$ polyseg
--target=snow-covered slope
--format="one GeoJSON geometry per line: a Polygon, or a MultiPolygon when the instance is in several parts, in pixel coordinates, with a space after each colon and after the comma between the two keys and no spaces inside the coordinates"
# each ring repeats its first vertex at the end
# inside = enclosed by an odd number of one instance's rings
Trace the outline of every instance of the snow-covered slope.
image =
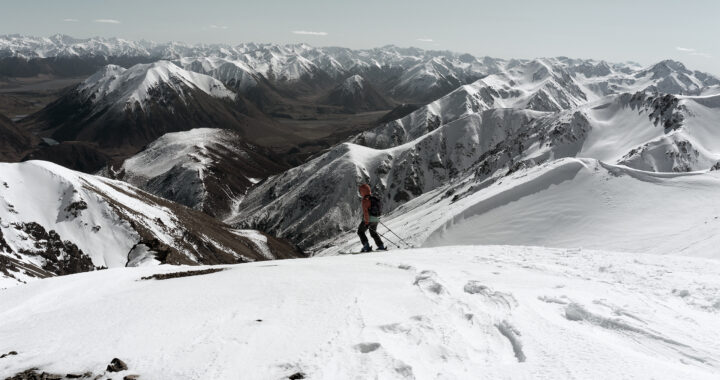
{"type": "Polygon", "coordinates": [[[229,216],[251,186],[268,176],[279,172],[284,168],[272,160],[272,154],[261,148],[245,142],[237,133],[227,130],[203,128],[182,132],[168,133],[156,140],[142,151],[124,162],[118,170],[107,168],[104,174],[110,177],[124,180],[151,193],[201,211],[221,219],[229,216]]]}
{"type": "MultiPolygon", "coordinates": [[[[431,208],[440,214],[443,206],[447,207],[447,222],[429,234],[423,246],[441,246],[449,244],[502,244],[537,245],[557,247],[598,248],[636,252],[691,255],[720,259],[720,234],[715,233],[720,227],[720,172],[700,172],[679,174],[644,172],[591,160],[566,159],[528,170],[515,173],[481,192],[465,192],[467,188],[457,188],[466,197],[459,201],[445,200],[431,208]]],[[[425,215],[424,220],[434,219],[433,215],[425,215]]]]}
{"type": "Polygon", "coordinates": [[[241,212],[236,222],[244,226],[256,226],[309,247],[356,227],[360,217],[356,191],[358,183],[368,182],[382,195],[386,212],[429,191],[444,189],[456,182],[471,179],[475,182],[500,180],[505,174],[564,157],[584,157],[656,172],[682,172],[711,169],[720,159],[719,138],[714,127],[720,119],[720,111],[716,97],[677,97],[669,95],[625,94],[605,97],[570,110],[559,112],[542,112],[512,108],[496,108],[475,111],[463,107],[464,102],[454,103],[456,92],[405,118],[403,122],[418,127],[403,130],[400,122],[395,130],[385,125],[356,137],[353,143],[344,144],[301,166],[269,179],[251,191],[241,206],[241,212]],[[437,107],[445,117],[434,124],[414,123],[417,117],[424,119],[424,111],[437,107]]]}
{"type": "MultiPolygon", "coordinates": [[[[253,240],[237,236],[233,229],[203,214],[151,195],[122,182],[72,171],[48,162],[32,161],[18,164],[0,163],[0,255],[2,259],[2,286],[24,281],[28,278],[88,271],[101,267],[121,267],[163,263],[178,264],[212,264],[241,262],[267,259],[267,248],[260,249],[253,240]]],[[[270,243],[272,258],[292,257],[297,253],[289,246],[273,239],[270,243]]]]}
{"type": "Polygon", "coordinates": [[[95,143],[107,153],[121,156],[135,153],[141,148],[166,133],[208,127],[230,129],[242,131],[251,124],[256,128],[263,125],[262,115],[255,115],[247,105],[219,81],[209,76],[185,70],[168,61],[161,61],[151,64],[140,64],[127,69],[113,65],[108,65],[77,86],[66,92],[60,98],[29,118],[27,122],[41,135],[60,141],[82,141],[95,143]]]}
{"type": "MultiPolygon", "coordinates": [[[[715,232],[720,226],[720,175],[717,171],[685,173],[660,173],[641,171],[588,159],[567,158],[546,163],[532,168],[519,170],[495,180],[481,180],[469,178],[424,194],[404,204],[386,216],[384,223],[409,243],[418,246],[435,247],[459,244],[512,244],[572,248],[606,249],[629,252],[694,256],[720,259],[720,235],[715,232]]],[[[359,242],[352,232],[325,243],[329,248],[318,253],[324,255],[356,251],[359,242]]],[[[394,242],[404,245],[382,226],[379,230],[394,242]]]]}
{"type": "Polygon", "coordinates": [[[179,66],[191,71],[208,75],[219,80],[240,93],[246,93],[250,89],[258,85],[258,73],[243,61],[226,59],[217,57],[199,57],[197,58],[183,58],[178,61],[179,66]]]}
{"type": "Polygon", "coordinates": [[[7,377],[32,368],[52,374],[86,373],[118,380],[130,375],[154,379],[236,379],[240,373],[246,379],[369,379],[507,379],[530,378],[557,379],[717,379],[720,374],[720,295],[720,264],[717,260],[571,249],[466,246],[413,250],[385,253],[227,266],[223,271],[179,278],[142,279],[153,276],[194,270],[176,267],[124,268],[49,279],[0,292],[0,352],[17,352],[0,359],[0,376],[7,377]],[[113,357],[123,360],[129,369],[115,373],[105,371],[113,357]]]}

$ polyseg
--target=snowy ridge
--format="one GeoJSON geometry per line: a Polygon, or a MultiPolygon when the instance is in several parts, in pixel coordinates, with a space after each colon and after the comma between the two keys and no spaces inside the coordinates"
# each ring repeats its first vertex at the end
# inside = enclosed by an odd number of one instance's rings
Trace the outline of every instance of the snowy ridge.
{"type": "MultiPolygon", "coordinates": [[[[252,190],[245,199],[236,222],[243,226],[258,226],[279,236],[288,237],[313,250],[336,244],[324,241],[354,228],[360,218],[356,192],[357,184],[367,182],[383,196],[384,210],[388,212],[425,193],[432,192],[437,197],[453,197],[453,185],[468,180],[481,189],[513,172],[565,157],[591,158],[613,164],[627,165],[641,170],[680,172],[708,170],[720,160],[720,151],[713,127],[720,118],[720,110],[714,97],[675,97],[670,95],[624,94],[605,97],[574,109],[552,113],[510,108],[490,109],[475,112],[461,106],[453,108],[445,105],[460,92],[455,92],[427,107],[444,106],[439,114],[446,117],[447,122],[438,121],[433,128],[422,122],[415,125],[424,127],[404,130],[383,126],[354,138],[355,144],[345,144],[301,166],[269,179],[252,190]]],[[[395,124],[412,123],[417,115],[424,120],[424,109],[395,124]]]]}
{"type": "Polygon", "coordinates": [[[342,89],[346,92],[350,94],[355,94],[362,91],[364,86],[364,78],[357,74],[347,78],[342,84],[342,89]]]}
{"type": "MultiPolygon", "coordinates": [[[[288,85],[299,82],[322,83],[329,78],[340,80],[356,74],[361,75],[385,93],[402,102],[408,101],[423,102],[431,101],[459,87],[494,74],[511,87],[535,87],[521,89],[521,100],[529,102],[534,109],[564,109],[577,105],[576,100],[627,92],[646,91],[688,95],[699,95],[720,92],[720,79],[712,75],[688,69],[680,63],[668,60],[646,67],[633,63],[612,63],[563,57],[528,60],[507,60],[443,51],[435,51],[391,46],[362,50],[333,47],[318,48],[303,44],[286,45],[247,43],[234,46],[224,45],[188,45],[176,42],[163,44],[98,38],[80,39],[58,35],[47,38],[12,36],[0,36],[0,57],[105,56],[146,57],[176,61],[183,68],[210,75],[226,83],[233,76],[241,89],[252,85],[256,74],[280,85],[288,85]],[[228,63],[224,69],[219,69],[219,64],[228,63]]],[[[491,83],[496,90],[504,88],[491,83]]]]}
{"type": "MultiPolygon", "coordinates": [[[[31,161],[17,164],[0,163],[0,256],[22,266],[34,268],[44,276],[88,271],[100,267],[122,267],[130,264],[134,256],[141,254],[136,248],[141,245],[152,251],[155,263],[193,264],[242,262],[257,259],[265,259],[268,255],[267,249],[259,250],[255,244],[236,237],[230,228],[206,216],[147,194],[123,182],[80,173],[43,161],[31,161]]],[[[3,287],[27,279],[28,270],[17,269],[17,264],[1,268],[3,287]]],[[[278,249],[271,252],[276,258],[290,253],[278,249]]],[[[148,260],[134,260],[139,264],[148,260]]]]}
{"type": "MultiPolygon", "coordinates": [[[[512,244],[569,248],[607,249],[626,252],[696,256],[718,259],[720,255],[714,247],[720,244],[720,237],[713,232],[720,226],[719,194],[720,176],[717,172],[667,173],[648,172],[588,159],[565,158],[511,173],[498,180],[479,181],[468,178],[426,193],[404,204],[386,215],[384,223],[411,244],[424,247],[438,247],[450,245],[475,245],[512,244]]],[[[320,251],[319,256],[354,251],[360,242],[351,232],[323,244],[328,248],[320,251]]],[[[398,243],[391,234],[385,236],[398,243]]]]}
{"type": "Polygon", "coordinates": [[[178,65],[190,71],[208,75],[218,80],[236,90],[243,93],[258,85],[257,72],[245,63],[238,60],[232,60],[216,57],[201,57],[199,58],[183,58],[178,61],[178,65]]]}
{"type": "Polygon", "coordinates": [[[138,104],[140,108],[152,97],[151,92],[160,84],[166,85],[184,97],[185,87],[199,90],[213,97],[235,99],[235,94],[226,88],[220,81],[208,76],[184,70],[169,61],[159,61],[151,64],[139,64],[127,69],[114,65],[109,65],[80,84],[77,89],[85,101],[100,102],[123,105],[125,107],[133,107],[138,104]]]}
{"type": "Polygon", "coordinates": [[[154,44],[146,42],[138,42],[115,38],[100,38],[78,39],[65,35],[57,34],[46,38],[16,35],[0,35],[0,57],[7,56],[31,58],[61,57],[86,55],[93,56],[138,56],[149,55],[154,44]]]}
{"type": "Polygon", "coordinates": [[[131,174],[125,179],[129,182],[133,183],[160,176],[170,170],[175,163],[185,159],[180,164],[189,169],[197,170],[199,179],[203,176],[202,170],[211,158],[207,149],[209,145],[225,143],[226,134],[231,132],[217,129],[205,128],[199,128],[184,132],[167,133],[152,143],[148,148],[144,150],[142,155],[135,156],[125,161],[121,169],[131,174]],[[162,147],[162,151],[157,149],[162,147]]]}
{"type": "Polygon", "coordinates": [[[247,189],[262,179],[257,176],[262,174],[262,168],[269,169],[259,158],[258,147],[242,143],[242,138],[232,131],[208,128],[197,128],[183,132],[168,133],[157,139],[142,151],[126,160],[118,170],[107,169],[105,175],[123,180],[151,193],[221,218],[237,205],[232,200],[241,201],[247,189]],[[217,166],[227,166],[227,160],[239,163],[228,167],[233,177],[217,175],[217,166]],[[240,187],[233,187],[236,183],[240,187]]]}
{"type": "MultiPolygon", "coordinates": [[[[674,73],[660,72],[670,76],[649,76],[650,69],[638,72],[639,80],[622,71],[612,71],[604,62],[598,63],[608,70],[590,78],[585,77],[586,72],[576,72],[572,75],[574,68],[556,59],[540,59],[527,62],[511,61],[497,73],[488,76],[473,83],[461,86],[444,96],[424,106],[399,120],[392,121],[377,129],[363,133],[353,141],[365,145],[381,148],[399,145],[417,138],[441,125],[449,123],[471,114],[497,108],[508,108],[525,109],[546,112],[559,112],[594,104],[613,94],[660,91],[669,94],[698,94],[702,92],[720,93],[720,89],[714,87],[715,81],[711,80],[700,86],[698,78],[686,80],[695,84],[684,87],[667,85],[666,78],[675,78],[674,73]]],[[[655,66],[675,63],[671,67],[682,68],[686,71],[685,76],[695,74],[688,72],[679,62],[665,61],[655,66]]]]}

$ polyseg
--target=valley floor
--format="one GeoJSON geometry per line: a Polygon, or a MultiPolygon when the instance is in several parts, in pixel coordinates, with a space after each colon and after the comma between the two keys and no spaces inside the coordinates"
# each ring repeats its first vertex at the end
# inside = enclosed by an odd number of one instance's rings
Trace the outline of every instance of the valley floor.
{"type": "Polygon", "coordinates": [[[112,358],[124,359],[130,369],[102,377],[120,379],[132,373],[147,379],[281,379],[301,372],[307,379],[496,379],[501,378],[590,379],[717,379],[720,375],[720,261],[699,258],[582,250],[502,246],[466,246],[433,248],[225,266],[223,271],[181,278],[141,280],[154,274],[199,270],[195,267],[168,266],[113,269],[48,279],[0,291],[0,354],[14,350],[19,354],[0,358],[0,379],[31,368],[58,374],[91,372],[101,375],[112,358]]]}

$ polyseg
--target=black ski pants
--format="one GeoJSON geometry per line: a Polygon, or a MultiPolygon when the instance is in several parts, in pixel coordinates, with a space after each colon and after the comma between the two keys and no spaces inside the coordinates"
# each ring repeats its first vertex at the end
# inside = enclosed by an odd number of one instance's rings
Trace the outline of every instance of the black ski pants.
{"type": "Polygon", "coordinates": [[[357,232],[363,245],[368,245],[368,240],[365,233],[368,230],[376,245],[378,247],[384,246],[382,241],[379,236],[377,232],[377,228],[378,222],[372,222],[366,225],[364,221],[361,221],[357,232]]]}

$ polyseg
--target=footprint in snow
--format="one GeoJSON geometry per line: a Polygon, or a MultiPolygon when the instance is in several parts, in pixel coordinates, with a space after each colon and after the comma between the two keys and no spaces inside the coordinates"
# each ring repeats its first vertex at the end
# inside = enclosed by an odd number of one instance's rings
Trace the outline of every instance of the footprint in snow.
{"type": "Polygon", "coordinates": [[[376,351],[377,350],[381,347],[381,343],[371,342],[367,342],[365,343],[360,343],[354,346],[355,349],[361,353],[365,354],[376,351]]]}
{"type": "Polygon", "coordinates": [[[487,286],[477,281],[471,280],[466,283],[463,289],[466,293],[476,295],[481,295],[490,303],[505,307],[509,309],[517,305],[517,301],[512,294],[495,291],[487,286]]]}
{"type": "Polygon", "coordinates": [[[445,293],[445,289],[436,279],[437,275],[435,271],[425,270],[416,276],[413,284],[419,287],[423,290],[438,295],[445,293]]]}

